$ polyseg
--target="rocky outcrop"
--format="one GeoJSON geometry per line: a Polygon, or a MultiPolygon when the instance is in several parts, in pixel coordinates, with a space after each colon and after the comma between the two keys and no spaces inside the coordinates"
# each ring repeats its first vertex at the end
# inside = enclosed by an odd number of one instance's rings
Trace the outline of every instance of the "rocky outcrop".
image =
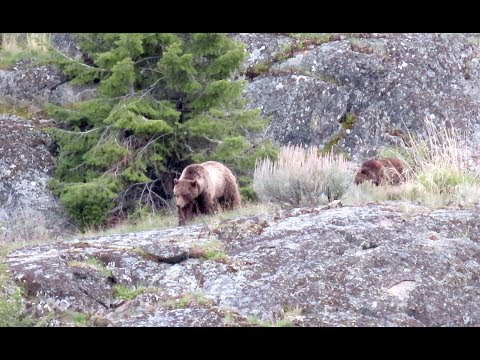
{"type": "MultiPolygon", "coordinates": [[[[321,146],[337,146],[357,160],[375,155],[383,145],[403,145],[402,137],[409,131],[419,135],[425,132],[424,124],[426,117],[438,124],[453,126],[466,133],[476,150],[480,139],[480,69],[479,65],[480,47],[473,34],[353,34],[330,37],[322,43],[314,44],[297,42],[288,58],[267,63],[274,56],[265,54],[261,59],[267,59],[263,71],[252,78],[245,92],[251,100],[250,108],[261,107],[264,115],[273,117],[268,134],[282,144],[311,144],[321,146]]],[[[285,35],[263,34],[261,38],[253,35],[236,37],[247,43],[251,56],[247,64],[256,61],[258,51],[267,50],[265,43],[285,42],[285,35]]]]}
{"type": "Polygon", "coordinates": [[[18,108],[26,107],[30,108],[32,112],[39,112],[46,103],[53,103],[59,105],[66,105],[78,101],[88,100],[94,98],[96,91],[95,86],[75,86],[68,83],[68,78],[64,75],[54,66],[33,66],[29,60],[24,60],[19,62],[10,69],[4,70],[0,70],[0,103],[11,105],[18,108]]]}
{"type": "Polygon", "coordinates": [[[72,59],[76,60],[80,60],[83,56],[82,52],[71,33],[51,33],[51,43],[53,47],[67,56],[72,59]]]}
{"type": "Polygon", "coordinates": [[[66,78],[60,74],[58,70],[50,66],[32,66],[30,61],[24,60],[7,70],[0,70],[0,97],[3,102],[8,102],[19,106],[32,105],[43,105],[49,98],[52,92],[57,86],[66,81],[66,78]]]}
{"type": "Polygon", "coordinates": [[[266,324],[305,326],[479,326],[480,246],[480,209],[464,210],[459,209],[433,210],[405,203],[370,204],[363,207],[342,207],[338,202],[322,208],[306,208],[227,221],[209,226],[193,226],[156,231],[78,239],[20,249],[11,253],[8,260],[12,277],[24,288],[30,312],[40,315],[56,309],[57,315],[50,325],[66,325],[61,313],[78,312],[87,314],[93,324],[103,326],[248,326],[266,324]]]}
{"type": "Polygon", "coordinates": [[[245,44],[248,55],[244,65],[246,69],[253,66],[266,62],[270,62],[274,61],[275,57],[288,47],[295,43],[295,40],[285,35],[281,34],[255,33],[233,33],[228,35],[235,40],[245,44]]]}
{"type": "Polygon", "coordinates": [[[65,234],[69,227],[61,206],[47,188],[47,183],[50,178],[53,167],[53,159],[49,149],[51,142],[50,138],[43,132],[35,127],[32,122],[12,115],[0,115],[0,239],[10,241],[15,240],[37,240],[54,237],[59,234],[65,234]]]}

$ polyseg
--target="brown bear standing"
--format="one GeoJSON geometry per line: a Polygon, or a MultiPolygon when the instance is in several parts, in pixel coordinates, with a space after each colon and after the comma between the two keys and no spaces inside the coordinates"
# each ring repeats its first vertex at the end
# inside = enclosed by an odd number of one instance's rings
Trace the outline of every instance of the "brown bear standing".
{"type": "Polygon", "coordinates": [[[355,184],[360,184],[366,181],[370,180],[377,186],[386,183],[396,185],[405,180],[405,175],[404,166],[401,160],[394,158],[385,158],[383,159],[373,159],[365,161],[361,166],[360,170],[357,173],[355,179],[355,184]]]}
{"type": "Polygon", "coordinates": [[[219,204],[223,210],[236,208],[240,206],[240,195],[235,175],[224,165],[215,161],[208,161],[201,164],[193,164],[186,167],[183,171],[179,179],[174,179],[174,193],[178,210],[179,226],[185,225],[186,221],[192,219],[195,215],[202,214],[212,214],[216,212],[219,204]]]}

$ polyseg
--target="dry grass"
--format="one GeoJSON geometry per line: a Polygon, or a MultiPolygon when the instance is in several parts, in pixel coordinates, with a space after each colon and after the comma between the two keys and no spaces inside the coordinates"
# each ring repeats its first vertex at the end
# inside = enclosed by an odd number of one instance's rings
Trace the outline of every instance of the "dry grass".
{"type": "Polygon", "coordinates": [[[353,174],[349,171],[347,162],[341,154],[337,155],[330,153],[322,155],[317,147],[313,146],[306,149],[300,146],[287,146],[281,148],[277,161],[273,161],[267,158],[257,162],[254,174],[253,185],[255,191],[261,200],[265,202],[273,202],[287,207],[310,206],[320,205],[333,200],[341,198],[350,185],[353,179],[353,174]]]}
{"type": "Polygon", "coordinates": [[[427,192],[437,193],[452,192],[456,191],[456,186],[462,184],[473,184],[478,183],[478,180],[472,172],[468,170],[468,164],[467,160],[470,150],[467,145],[466,135],[454,128],[448,128],[437,125],[430,120],[426,120],[426,136],[423,138],[414,137],[409,133],[412,146],[406,150],[409,157],[411,169],[419,183],[424,187],[427,192]]]}
{"type": "Polygon", "coordinates": [[[43,214],[38,211],[34,211],[29,208],[22,208],[10,214],[0,225],[0,243],[10,244],[14,243],[19,244],[24,246],[28,244],[48,242],[59,237],[59,234],[54,232],[48,227],[47,222],[43,214]]]}
{"type": "MultiPolygon", "coordinates": [[[[102,236],[152,230],[158,230],[170,228],[174,228],[178,226],[178,217],[176,212],[161,214],[147,214],[134,221],[127,220],[123,223],[107,230],[101,230],[87,229],[81,237],[102,236]]],[[[218,223],[224,220],[237,218],[250,215],[261,214],[274,211],[275,207],[269,204],[252,204],[248,203],[235,210],[227,211],[212,215],[200,215],[191,222],[186,225],[210,225],[218,223]]]]}
{"type": "Polygon", "coordinates": [[[9,69],[20,60],[29,59],[33,64],[40,65],[48,64],[52,62],[52,58],[50,50],[51,46],[51,33],[0,33],[0,69],[9,69]]]}
{"type": "Polygon", "coordinates": [[[415,136],[409,132],[409,140],[410,146],[400,149],[386,149],[380,153],[380,157],[396,157],[401,159],[405,164],[408,171],[407,182],[399,186],[381,186],[377,187],[367,184],[350,188],[346,196],[346,203],[362,203],[370,201],[395,200],[406,200],[419,202],[433,208],[443,207],[449,205],[469,206],[480,202],[480,180],[477,174],[468,169],[468,158],[471,153],[465,134],[454,128],[450,128],[434,123],[429,119],[425,119],[425,136],[415,136]]]}
{"type": "Polygon", "coordinates": [[[1,39],[0,48],[5,51],[10,52],[19,52],[24,50],[43,51],[48,51],[51,41],[51,33],[2,33],[0,39],[1,39]]]}

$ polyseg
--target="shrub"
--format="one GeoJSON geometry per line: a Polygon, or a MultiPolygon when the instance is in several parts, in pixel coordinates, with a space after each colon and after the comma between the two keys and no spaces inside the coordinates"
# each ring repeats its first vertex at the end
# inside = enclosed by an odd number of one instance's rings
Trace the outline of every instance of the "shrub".
{"type": "Polygon", "coordinates": [[[72,218],[79,223],[82,228],[90,227],[97,227],[106,221],[108,212],[115,206],[113,201],[117,195],[113,190],[115,189],[115,183],[104,180],[102,181],[98,180],[85,183],[76,183],[64,186],[60,191],[60,198],[66,209],[72,218]]]}
{"type": "Polygon", "coordinates": [[[273,161],[267,158],[257,162],[254,173],[253,186],[260,200],[278,203],[283,206],[315,206],[330,201],[341,198],[351,184],[353,176],[348,170],[346,161],[342,155],[336,155],[332,153],[320,154],[318,148],[313,146],[306,149],[300,146],[287,146],[281,148],[277,161],[273,161]]]}

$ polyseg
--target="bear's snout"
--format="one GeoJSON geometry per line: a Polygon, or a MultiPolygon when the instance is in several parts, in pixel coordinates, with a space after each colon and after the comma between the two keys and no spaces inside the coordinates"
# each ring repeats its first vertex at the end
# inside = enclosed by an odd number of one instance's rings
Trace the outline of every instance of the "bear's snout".
{"type": "Polygon", "coordinates": [[[182,197],[176,199],[176,203],[177,207],[182,208],[184,208],[187,204],[187,203],[184,198],[183,200],[183,198],[180,198],[182,197]]]}

